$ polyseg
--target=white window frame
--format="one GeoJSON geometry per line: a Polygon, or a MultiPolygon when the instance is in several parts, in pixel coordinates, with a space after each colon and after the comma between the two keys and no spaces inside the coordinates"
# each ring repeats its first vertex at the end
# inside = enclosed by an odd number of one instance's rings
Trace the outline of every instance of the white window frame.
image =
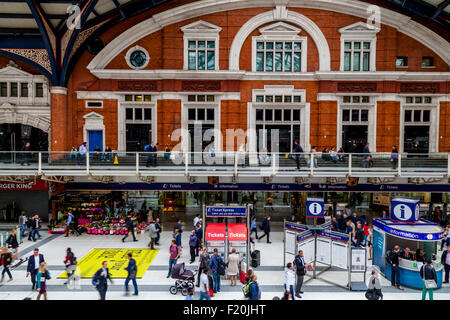
{"type": "Polygon", "coordinates": [[[88,146],[88,151],[89,149],[89,131],[102,131],[102,140],[103,147],[102,145],[103,152],[106,148],[105,143],[105,126],[103,120],[104,120],[104,116],[99,114],[95,112],[91,112],[83,116],[84,121],[83,132],[83,141],[86,141],[88,146]]]}
{"type": "Polygon", "coordinates": [[[294,86],[276,85],[265,85],[263,89],[252,89],[252,102],[247,103],[247,113],[248,115],[247,120],[248,134],[247,132],[248,150],[251,152],[257,152],[258,142],[257,143],[256,124],[256,109],[293,109],[298,108],[300,111],[300,122],[298,123],[300,126],[300,140],[299,142],[305,152],[311,150],[310,141],[310,103],[306,102],[306,91],[303,89],[294,89],[294,86]],[[282,95],[301,96],[301,102],[293,102],[289,103],[281,102],[256,102],[256,97],[261,95],[282,95]]]}
{"type": "MultiPolygon", "coordinates": [[[[343,146],[343,125],[368,125],[367,136],[367,141],[370,145],[369,144],[369,148],[371,152],[376,152],[376,139],[377,117],[377,101],[376,96],[368,94],[363,93],[355,94],[344,94],[338,94],[337,113],[337,127],[336,146],[337,150],[343,146]],[[344,109],[348,109],[352,110],[356,109],[363,110],[368,109],[368,121],[361,122],[361,121],[356,122],[352,121],[343,122],[342,114],[344,109]],[[363,102],[355,103],[352,102],[348,103],[343,103],[344,96],[369,96],[369,103],[361,103],[363,102]]],[[[351,113],[350,116],[351,119],[351,113]]]]}
{"type": "MultiPolygon", "coordinates": [[[[297,35],[303,30],[292,26],[283,22],[278,22],[260,29],[261,36],[252,36],[252,72],[265,73],[270,73],[295,74],[307,72],[307,37],[297,35]],[[288,72],[282,71],[275,71],[275,65],[273,65],[273,71],[257,71],[256,57],[257,49],[257,42],[268,42],[266,41],[275,42],[283,42],[283,46],[284,48],[284,41],[301,42],[301,71],[293,71],[288,72]]],[[[292,70],[294,69],[294,58],[292,55],[292,70]]],[[[294,52],[293,49],[288,51],[294,52]]],[[[277,51],[273,48],[273,52],[277,51]]],[[[286,50],[282,49],[283,53],[286,50]]],[[[284,59],[284,53],[283,55],[283,61],[284,59]]]]}
{"type": "Polygon", "coordinates": [[[147,50],[144,48],[140,46],[136,45],[128,50],[126,54],[125,59],[127,63],[130,68],[136,70],[140,70],[146,68],[150,61],[150,56],[147,50]],[[140,67],[135,67],[131,62],[130,58],[132,53],[137,50],[139,50],[145,53],[146,57],[146,61],[144,65],[140,67]]]}
{"type": "Polygon", "coordinates": [[[151,137],[152,141],[157,142],[157,98],[154,93],[146,92],[125,92],[127,93],[122,93],[118,105],[118,150],[125,152],[126,150],[126,124],[134,123],[139,124],[146,123],[146,120],[126,120],[126,108],[152,108],[152,119],[150,120],[152,129],[152,135],[151,137]],[[125,95],[151,95],[152,97],[150,102],[144,101],[141,102],[137,101],[125,101],[125,95]]]}
{"type": "MultiPolygon", "coordinates": [[[[373,29],[370,29],[367,23],[358,22],[342,28],[338,30],[341,34],[340,41],[340,71],[344,71],[344,58],[345,46],[345,42],[352,42],[356,41],[361,42],[361,46],[365,42],[370,42],[369,69],[368,71],[363,71],[362,62],[359,71],[353,71],[353,63],[351,63],[351,71],[345,71],[346,72],[363,72],[376,71],[376,48],[377,34],[380,30],[371,25],[373,29]]],[[[363,61],[362,55],[360,56],[361,62],[363,61]]],[[[352,53],[353,51],[353,44],[352,46],[352,53]]],[[[351,62],[354,60],[351,58],[351,62]]],[[[363,50],[361,47],[361,51],[363,50]]]]}
{"type": "Polygon", "coordinates": [[[103,108],[103,101],[101,100],[89,100],[85,101],[85,108],[94,109],[99,109],[103,108]],[[90,105],[88,104],[92,102],[102,103],[101,104],[101,106],[99,107],[88,106],[90,105]]]}
{"type": "MultiPolygon", "coordinates": [[[[188,43],[190,41],[205,41],[205,51],[208,51],[207,46],[207,41],[214,41],[215,43],[214,51],[215,65],[213,70],[208,70],[207,65],[207,54],[205,57],[205,70],[199,70],[197,63],[196,65],[197,69],[191,71],[212,71],[219,70],[219,34],[222,28],[207,22],[200,20],[199,21],[192,23],[182,27],[181,30],[184,33],[183,38],[184,43],[183,62],[183,70],[189,70],[188,50],[189,52],[188,43]]],[[[198,62],[198,55],[196,55],[196,59],[198,62]]]]}
{"type": "Polygon", "coordinates": [[[400,113],[400,117],[399,142],[400,143],[399,150],[400,153],[404,152],[404,140],[405,126],[408,125],[429,126],[429,153],[439,152],[439,115],[440,111],[438,97],[428,94],[415,94],[408,94],[406,95],[401,95],[400,113]],[[425,123],[421,121],[422,122],[405,122],[404,118],[405,110],[430,110],[430,121],[425,123]],[[431,103],[415,103],[417,102],[409,103],[406,102],[407,97],[416,97],[427,97],[431,97],[432,100],[431,103]]]}

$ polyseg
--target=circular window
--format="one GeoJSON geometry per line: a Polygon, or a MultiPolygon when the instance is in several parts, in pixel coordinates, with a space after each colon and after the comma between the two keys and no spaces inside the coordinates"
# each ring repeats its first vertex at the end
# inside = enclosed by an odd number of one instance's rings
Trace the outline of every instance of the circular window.
{"type": "Polygon", "coordinates": [[[127,63],[131,68],[136,69],[141,69],[145,68],[148,64],[150,58],[148,53],[144,48],[137,46],[136,46],[128,50],[128,51],[125,58],[127,63]]]}
{"type": "Polygon", "coordinates": [[[144,66],[147,59],[146,55],[143,51],[139,50],[137,50],[131,53],[130,60],[131,64],[135,67],[140,68],[144,66]]]}

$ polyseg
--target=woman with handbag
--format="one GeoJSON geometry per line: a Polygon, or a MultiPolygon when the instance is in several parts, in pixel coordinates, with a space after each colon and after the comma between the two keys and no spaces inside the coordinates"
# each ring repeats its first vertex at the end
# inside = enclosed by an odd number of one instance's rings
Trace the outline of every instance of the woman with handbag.
{"type": "Polygon", "coordinates": [[[9,277],[8,283],[9,282],[13,280],[10,270],[11,264],[13,259],[12,258],[12,254],[8,251],[6,247],[2,247],[1,250],[1,255],[0,262],[1,266],[3,266],[1,281],[3,283],[5,273],[7,273],[9,277]]]}
{"type": "Polygon", "coordinates": [[[237,277],[239,273],[239,257],[236,253],[236,249],[234,248],[233,248],[231,253],[228,258],[227,269],[227,273],[230,278],[231,284],[231,286],[236,286],[237,284],[237,277]]]}
{"type": "Polygon", "coordinates": [[[8,248],[12,248],[13,252],[13,258],[17,257],[18,255],[18,249],[19,245],[17,239],[17,233],[16,229],[12,229],[11,233],[6,241],[7,245],[8,243],[8,248]]]}
{"type": "Polygon", "coordinates": [[[422,300],[425,300],[427,291],[428,291],[430,300],[433,300],[433,292],[436,287],[437,289],[437,277],[436,272],[434,268],[430,259],[427,259],[425,264],[421,267],[420,271],[420,275],[421,277],[424,281],[422,293],[422,300]]]}
{"type": "Polygon", "coordinates": [[[383,295],[381,291],[381,284],[379,278],[379,274],[374,270],[373,270],[370,277],[368,286],[368,290],[367,290],[365,295],[368,300],[379,300],[379,299],[383,300],[383,295]]]}
{"type": "Polygon", "coordinates": [[[43,261],[40,265],[39,270],[37,273],[37,290],[39,293],[36,300],[40,300],[41,295],[44,295],[44,300],[47,300],[46,281],[47,280],[51,279],[50,274],[48,270],[47,264],[43,261]]]}
{"type": "Polygon", "coordinates": [[[197,286],[198,288],[200,285],[200,278],[201,274],[205,268],[209,267],[210,260],[208,252],[206,247],[204,247],[201,254],[200,253],[198,269],[197,286]]]}

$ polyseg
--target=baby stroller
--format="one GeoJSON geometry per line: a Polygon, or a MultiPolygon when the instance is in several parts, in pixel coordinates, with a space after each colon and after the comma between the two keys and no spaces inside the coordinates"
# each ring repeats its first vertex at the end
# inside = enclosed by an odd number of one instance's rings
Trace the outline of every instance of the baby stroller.
{"type": "Polygon", "coordinates": [[[188,294],[188,289],[194,288],[195,274],[197,273],[185,269],[185,262],[178,264],[173,266],[171,274],[171,278],[176,280],[175,284],[169,288],[169,292],[174,295],[179,291],[181,291],[182,295],[185,296],[188,294]]]}

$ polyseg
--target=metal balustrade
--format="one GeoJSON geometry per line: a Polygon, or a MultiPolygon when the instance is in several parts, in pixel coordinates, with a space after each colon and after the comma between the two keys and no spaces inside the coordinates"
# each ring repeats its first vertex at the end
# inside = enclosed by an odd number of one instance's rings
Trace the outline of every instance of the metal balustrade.
{"type": "Polygon", "coordinates": [[[328,154],[304,152],[299,154],[289,153],[237,152],[179,152],[175,151],[170,153],[160,152],[122,152],[100,153],[90,152],[84,155],[67,152],[0,152],[0,176],[36,176],[40,175],[53,176],[175,176],[195,176],[286,177],[397,177],[442,178],[450,176],[450,153],[412,154],[408,153],[398,154],[398,161],[391,161],[391,153],[380,153],[362,154],[352,153],[338,154],[334,160],[328,154]],[[300,166],[297,170],[297,161],[300,166]]]}

